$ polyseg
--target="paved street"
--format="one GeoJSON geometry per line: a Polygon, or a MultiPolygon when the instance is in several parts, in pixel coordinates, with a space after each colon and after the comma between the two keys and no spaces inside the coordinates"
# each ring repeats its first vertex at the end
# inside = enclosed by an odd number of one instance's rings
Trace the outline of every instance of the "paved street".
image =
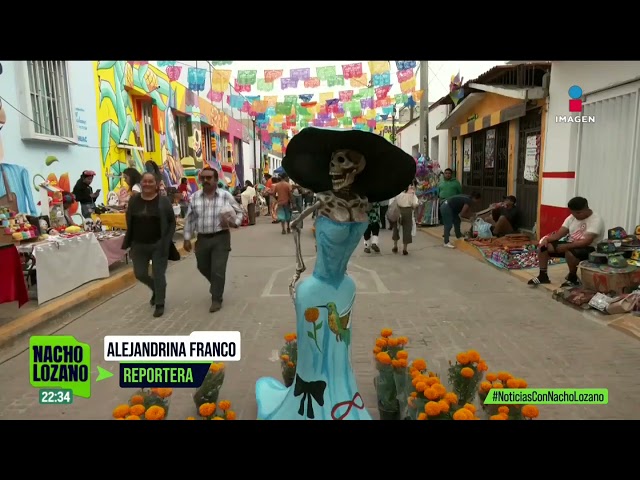
{"type": "MultiPolygon", "coordinates": [[[[477,349],[487,361],[491,371],[506,370],[527,380],[531,387],[573,388],[609,387],[609,406],[540,406],[542,419],[640,419],[638,369],[640,354],[638,341],[594,321],[590,317],[552,300],[547,290],[532,290],[519,280],[456,251],[442,248],[439,241],[419,231],[408,257],[391,254],[390,231],[382,232],[382,254],[365,255],[359,247],[348,269],[359,286],[353,339],[353,362],[366,406],[377,419],[371,350],[378,331],[385,326],[410,338],[409,352],[412,357],[424,357],[432,369],[443,373],[460,350],[477,349]]],[[[293,238],[281,235],[279,227],[259,218],[259,225],[234,231],[223,310],[210,315],[206,281],[197,272],[193,255],[170,267],[168,274],[169,291],[165,316],[154,320],[146,287],[137,285],[64,326],[50,323],[41,333],[68,334],[92,345],[94,377],[96,364],[115,372],[118,365],[104,362],[102,342],[105,335],[152,334],[156,335],[187,334],[195,330],[239,330],[242,335],[242,362],[230,363],[220,399],[231,399],[239,419],[256,419],[254,388],[256,380],[263,375],[281,378],[276,352],[282,345],[284,333],[296,330],[293,306],[287,294],[287,284],[294,269],[293,238]]],[[[77,398],[71,406],[39,406],[38,391],[29,385],[28,352],[9,358],[26,349],[29,340],[23,339],[0,354],[0,419],[108,419],[114,406],[127,400],[130,391],[119,390],[117,376],[93,385],[93,397],[88,400],[77,398]]],[[[182,419],[195,413],[190,390],[176,390],[172,398],[170,419],[182,419]]],[[[313,265],[314,247],[308,221],[302,237],[309,270],[313,265]]]]}

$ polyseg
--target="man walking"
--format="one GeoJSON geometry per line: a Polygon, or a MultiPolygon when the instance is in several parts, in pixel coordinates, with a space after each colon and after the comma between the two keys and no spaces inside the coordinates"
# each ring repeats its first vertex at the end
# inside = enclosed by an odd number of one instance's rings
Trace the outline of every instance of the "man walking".
{"type": "Polygon", "coordinates": [[[440,181],[438,186],[439,202],[440,206],[439,210],[440,216],[440,224],[444,225],[441,207],[446,200],[451,197],[462,194],[462,188],[459,182],[453,175],[453,169],[448,168],[443,171],[443,177],[440,181]]]}
{"type": "Polygon", "coordinates": [[[283,234],[291,233],[290,225],[292,210],[291,204],[293,200],[292,190],[288,176],[284,175],[281,179],[274,187],[274,191],[277,198],[277,209],[276,213],[277,219],[280,224],[282,229],[281,233],[283,234]]]}
{"type": "Polygon", "coordinates": [[[195,253],[198,271],[210,282],[210,291],[212,302],[209,311],[213,313],[221,309],[225,284],[226,268],[231,247],[229,228],[238,228],[243,220],[243,213],[242,209],[229,192],[218,187],[218,172],[210,167],[205,167],[200,171],[199,178],[203,189],[194,193],[185,218],[184,233],[184,249],[189,253],[192,249],[191,239],[197,231],[197,240],[195,244],[195,253]],[[235,212],[235,219],[231,220],[220,212],[225,207],[231,207],[235,212]]]}

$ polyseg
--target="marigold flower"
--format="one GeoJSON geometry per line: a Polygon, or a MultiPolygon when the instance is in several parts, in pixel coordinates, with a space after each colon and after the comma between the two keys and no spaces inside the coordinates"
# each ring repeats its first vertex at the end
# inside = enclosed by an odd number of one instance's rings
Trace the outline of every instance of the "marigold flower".
{"type": "Polygon", "coordinates": [[[186,420],[195,420],[195,417],[189,416],[191,417],[187,417],[186,420]]]}
{"type": "Polygon", "coordinates": [[[440,384],[440,379],[437,377],[432,377],[426,376],[425,379],[425,383],[430,386],[433,386],[437,384],[440,384]]]}
{"type": "Polygon", "coordinates": [[[417,419],[418,420],[427,420],[427,414],[423,412],[422,412],[418,414],[417,419]]]}
{"type": "Polygon", "coordinates": [[[217,417],[214,417],[210,420],[226,420],[222,417],[216,416],[217,417]]]}
{"type": "Polygon", "coordinates": [[[144,414],[146,409],[145,409],[144,405],[138,404],[134,405],[130,408],[130,414],[136,416],[140,416],[144,414]]]}
{"type": "Polygon", "coordinates": [[[426,389],[425,388],[424,395],[428,400],[439,400],[440,396],[436,390],[435,391],[432,387],[430,387],[426,389]]]}
{"type": "Polygon", "coordinates": [[[159,406],[151,406],[145,413],[145,418],[148,420],[163,420],[165,417],[165,409],[159,406]]]}
{"type": "Polygon", "coordinates": [[[415,398],[417,397],[417,392],[411,392],[410,395],[410,397],[415,398]]]}
{"type": "Polygon", "coordinates": [[[407,359],[403,359],[405,358],[398,360],[400,369],[401,368],[406,368],[408,364],[407,359]]]}
{"type": "Polygon", "coordinates": [[[487,393],[492,387],[491,383],[487,381],[483,381],[480,385],[480,391],[484,393],[487,393]]]}
{"type": "Polygon", "coordinates": [[[393,366],[391,367],[398,368],[399,366],[399,361],[395,359],[392,359],[391,365],[393,366]]]}
{"type": "Polygon", "coordinates": [[[506,381],[507,388],[515,389],[519,388],[519,381],[515,379],[511,378],[506,381]]]}
{"type": "Polygon", "coordinates": [[[468,367],[465,367],[461,369],[461,373],[460,371],[462,377],[468,379],[472,378],[475,374],[474,370],[472,368],[468,367]]]}
{"type": "Polygon", "coordinates": [[[219,408],[223,411],[229,410],[231,406],[231,402],[226,400],[223,400],[218,403],[218,408],[219,408]]]}
{"type": "Polygon", "coordinates": [[[304,313],[305,320],[308,322],[313,323],[317,321],[319,317],[320,313],[318,308],[307,308],[304,313]]]}
{"type": "Polygon", "coordinates": [[[505,388],[504,387],[504,385],[500,382],[495,382],[492,384],[492,388],[501,389],[505,388]]]}
{"type": "Polygon", "coordinates": [[[144,397],[141,395],[135,394],[137,395],[133,395],[130,399],[130,404],[133,405],[143,404],[144,402],[144,397]]]}
{"type": "Polygon", "coordinates": [[[408,352],[404,350],[401,350],[396,353],[396,358],[399,359],[408,359],[408,352]]]}
{"type": "Polygon", "coordinates": [[[470,411],[465,408],[459,408],[453,415],[453,419],[456,420],[471,420],[474,418],[474,414],[470,411]]]}
{"type": "Polygon", "coordinates": [[[508,379],[514,378],[513,377],[510,373],[506,372],[499,372],[498,374],[498,378],[501,382],[505,383],[508,379]]]}
{"type": "Polygon", "coordinates": [[[208,417],[214,414],[216,409],[216,407],[215,403],[203,403],[199,408],[199,412],[200,416],[204,417],[208,417]]]}
{"type": "Polygon", "coordinates": [[[130,413],[130,409],[129,405],[123,405],[125,404],[117,406],[112,413],[113,417],[117,419],[126,417],[130,413]]]}
{"type": "Polygon", "coordinates": [[[475,414],[476,412],[476,407],[474,405],[467,403],[462,407],[470,411],[475,414]]]}
{"type": "Polygon", "coordinates": [[[377,339],[376,340],[376,346],[382,348],[386,347],[388,343],[386,338],[379,338],[377,339]]]}
{"type": "Polygon", "coordinates": [[[477,370],[480,372],[486,372],[488,369],[488,365],[482,360],[478,362],[477,366],[477,370]]]}
{"type": "Polygon", "coordinates": [[[425,408],[425,412],[428,416],[433,417],[440,415],[441,411],[440,406],[437,402],[431,401],[430,401],[426,403],[425,408]]]}
{"type": "Polygon", "coordinates": [[[477,351],[473,350],[469,350],[466,354],[468,359],[469,359],[469,362],[476,363],[478,363],[480,360],[480,355],[477,351]]]}
{"type": "Polygon", "coordinates": [[[171,396],[173,391],[172,388],[157,388],[155,392],[154,393],[160,397],[162,398],[166,398],[171,396]]]}
{"type": "Polygon", "coordinates": [[[462,365],[465,365],[469,363],[469,359],[466,353],[462,352],[460,353],[458,353],[456,357],[457,362],[462,365]]]}
{"type": "Polygon", "coordinates": [[[288,356],[290,355],[283,354],[285,355],[281,355],[281,360],[285,362],[288,362],[290,357],[288,356]]]}
{"type": "Polygon", "coordinates": [[[287,333],[289,334],[285,334],[284,338],[286,342],[291,342],[297,339],[297,337],[295,333],[287,333]]]}
{"type": "Polygon", "coordinates": [[[522,379],[518,379],[519,386],[518,387],[518,388],[525,389],[528,387],[528,383],[524,380],[522,379]]]}
{"type": "Polygon", "coordinates": [[[425,391],[427,387],[426,383],[422,382],[417,382],[415,386],[417,392],[423,392],[425,391]]]}
{"type": "Polygon", "coordinates": [[[456,394],[451,392],[445,394],[444,399],[446,401],[451,405],[459,403],[458,402],[458,398],[456,394]]]}
{"type": "Polygon", "coordinates": [[[410,373],[411,377],[415,379],[416,378],[419,376],[420,376],[420,371],[413,369],[412,371],[410,368],[410,373]]]}
{"type": "Polygon", "coordinates": [[[126,417],[125,420],[141,420],[139,416],[135,415],[130,415],[126,417]]]}
{"type": "Polygon", "coordinates": [[[486,376],[486,380],[490,382],[495,382],[498,378],[497,374],[493,373],[487,373],[486,376]]]}
{"type": "Polygon", "coordinates": [[[398,342],[397,339],[389,337],[387,340],[388,340],[388,346],[391,347],[396,347],[398,346],[398,342]]]}
{"type": "Polygon", "coordinates": [[[382,329],[380,335],[381,333],[381,336],[386,338],[391,336],[393,333],[392,329],[384,328],[386,329],[382,329]]]}
{"type": "Polygon", "coordinates": [[[509,408],[506,406],[501,406],[498,408],[498,412],[504,414],[508,414],[509,412],[509,408]]]}
{"type": "Polygon", "coordinates": [[[216,363],[212,363],[209,368],[209,371],[212,373],[216,373],[220,371],[220,366],[216,363]]]}
{"type": "Polygon", "coordinates": [[[232,410],[227,410],[225,413],[225,419],[228,420],[236,420],[236,412],[232,410]]]}
{"type": "Polygon", "coordinates": [[[436,403],[438,403],[440,410],[441,413],[448,413],[450,409],[450,407],[449,403],[444,400],[440,400],[436,403]]]}
{"type": "Polygon", "coordinates": [[[425,360],[420,358],[413,360],[412,365],[413,367],[421,372],[427,369],[427,364],[425,360]]]}
{"type": "Polygon", "coordinates": [[[402,337],[397,337],[398,345],[403,346],[409,343],[409,341],[408,337],[404,336],[400,336],[402,337]]]}
{"type": "Polygon", "coordinates": [[[388,353],[384,352],[379,352],[376,356],[377,361],[384,365],[390,365],[391,363],[391,359],[388,353]]]}
{"type": "Polygon", "coordinates": [[[539,416],[539,411],[537,407],[533,405],[526,405],[522,407],[521,412],[524,417],[529,418],[531,419],[536,418],[539,416]]]}
{"type": "Polygon", "coordinates": [[[291,368],[295,367],[295,364],[292,362],[288,362],[287,365],[287,367],[291,368]]]}
{"type": "Polygon", "coordinates": [[[439,397],[443,397],[447,392],[446,393],[446,389],[442,384],[436,383],[431,386],[432,389],[437,393],[439,397]]]}
{"type": "Polygon", "coordinates": [[[498,415],[493,415],[489,417],[489,420],[507,420],[503,414],[496,414],[498,415]]]}
{"type": "Polygon", "coordinates": [[[374,355],[379,353],[381,352],[381,348],[377,346],[375,347],[374,347],[373,351],[374,355]]]}

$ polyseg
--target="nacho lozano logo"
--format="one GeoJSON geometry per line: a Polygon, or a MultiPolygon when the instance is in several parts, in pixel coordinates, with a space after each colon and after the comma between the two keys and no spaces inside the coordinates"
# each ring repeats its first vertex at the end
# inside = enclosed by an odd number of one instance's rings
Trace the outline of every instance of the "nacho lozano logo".
{"type": "Polygon", "coordinates": [[[583,91],[581,87],[577,85],[573,85],[568,89],[569,103],[569,111],[572,115],[556,115],[555,118],[556,123],[595,123],[596,119],[594,115],[583,115],[583,91]]]}

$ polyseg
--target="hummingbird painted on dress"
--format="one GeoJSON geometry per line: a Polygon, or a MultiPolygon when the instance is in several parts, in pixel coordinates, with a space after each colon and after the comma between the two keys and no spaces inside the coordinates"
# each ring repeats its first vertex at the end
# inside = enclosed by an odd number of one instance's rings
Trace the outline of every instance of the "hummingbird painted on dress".
{"type": "Polygon", "coordinates": [[[318,306],[315,308],[326,308],[328,311],[328,324],[330,329],[336,336],[336,341],[344,341],[347,346],[350,344],[350,331],[348,328],[350,320],[351,309],[345,314],[341,316],[338,311],[336,303],[330,302],[323,306],[318,306]]]}

